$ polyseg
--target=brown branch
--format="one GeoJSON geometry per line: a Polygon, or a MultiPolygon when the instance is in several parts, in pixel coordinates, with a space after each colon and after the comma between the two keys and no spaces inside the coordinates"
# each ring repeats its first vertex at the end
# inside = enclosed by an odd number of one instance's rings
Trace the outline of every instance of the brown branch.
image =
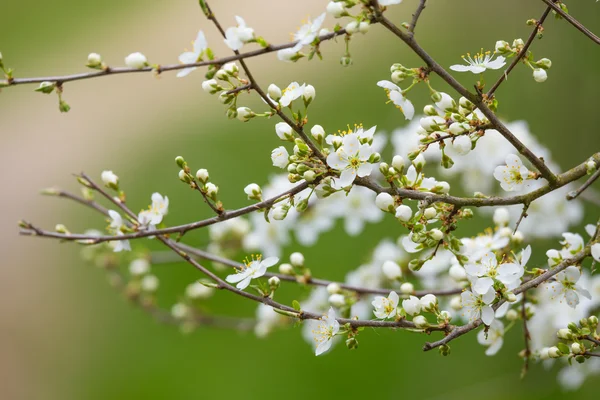
{"type": "MultiPolygon", "coordinates": [[[[368,288],[349,285],[339,282],[311,277],[295,276],[273,273],[268,273],[264,276],[269,277],[277,276],[280,280],[285,281],[325,287],[333,283],[339,285],[342,289],[362,294],[377,294],[386,296],[392,291],[398,291],[397,289],[387,288],[368,288]]],[[[186,252],[200,258],[219,263],[235,268],[240,268],[243,264],[234,261],[196,248],[182,243],[177,243],[177,247],[186,252]]],[[[429,294],[433,294],[437,296],[448,296],[462,293],[463,288],[452,288],[454,289],[434,290],[426,290],[416,291],[410,294],[419,297],[429,294]]]]}
{"type": "Polygon", "coordinates": [[[413,14],[412,20],[408,28],[409,32],[414,35],[414,31],[416,27],[417,23],[422,12],[425,9],[427,0],[419,0],[419,4],[416,10],[413,14]]]}
{"type": "Polygon", "coordinates": [[[569,193],[566,198],[568,200],[572,200],[578,197],[582,193],[600,177],[600,168],[598,168],[596,172],[578,189],[576,191],[572,192],[569,193]]]}
{"type": "MultiPolygon", "coordinates": [[[[356,177],[355,184],[368,188],[377,193],[385,192],[405,198],[416,200],[424,200],[432,204],[438,202],[450,204],[461,207],[466,206],[480,207],[522,204],[530,203],[539,198],[559,188],[584,176],[587,170],[587,161],[557,176],[558,184],[554,187],[546,185],[529,193],[510,197],[465,198],[447,195],[439,195],[428,192],[398,188],[394,189],[382,186],[369,177],[361,178],[356,177]]],[[[287,197],[292,196],[307,188],[309,184],[304,182],[279,195],[258,203],[235,210],[225,211],[219,215],[206,219],[186,224],[149,231],[145,230],[116,236],[94,236],[81,234],[49,232],[43,231],[45,235],[40,235],[33,227],[21,229],[20,234],[55,238],[70,241],[84,241],[88,244],[95,244],[103,242],[134,239],[158,235],[177,233],[181,234],[256,211],[270,207],[278,201],[287,197]]],[[[591,156],[600,168],[600,153],[591,156]]],[[[112,199],[112,203],[119,204],[117,200],[112,199]]]]}
{"type": "Polygon", "coordinates": [[[404,32],[384,16],[377,12],[375,18],[378,21],[392,33],[402,40],[407,45],[427,64],[427,66],[460,94],[475,104],[488,119],[493,126],[504,136],[507,141],[535,166],[545,179],[553,186],[557,184],[557,178],[548,167],[541,158],[539,158],[517,138],[514,135],[498,118],[485,103],[480,96],[475,95],[470,92],[464,87],[426,52],[423,48],[418,45],[413,36],[404,32]]]}
{"type": "MultiPolygon", "coordinates": [[[[233,56],[223,57],[217,59],[184,64],[170,64],[162,66],[158,66],[158,70],[153,66],[145,67],[141,69],[124,67],[109,67],[104,70],[70,75],[39,77],[25,78],[13,78],[10,80],[0,80],[0,87],[5,86],[12,86],[45,82],[55,82],[59,85],[68,82],[121,74],[152,72],[156,71],[161,72],[174,71],[192,67],[200,67],[214,65],[223,65],[229,62],[238,61],[266,54],[293,47],[297,44],[297,41],[278,45],[268,45],[267,47],[243,53],[237,53],[233,56]]],[[[347,33],[345,29],[340,29],[338,31],[319,36],[319,42],[327,41],[347,33]]]]}
{"type": "Polygon", "coordinates": [[[535,26],[526,42],[524,46],[516,56],[512,62],[502,74],[495,83],[486,94],[486,98],[492,98],[495,92],[498,88],[508,77],[508,75],[513,69],[527,54],[527,52],[532,43],[541,27],[551,10],[551,7],[547,7],[538,21],[536,21],[535,26]]]}
{"type": "Polygon", "coordinates": [[[597,36],[584,26],[578,21],[570,15],[566,13],[559,7],[551,1],[547,0],[541,0],[551,8],[558,14],[566,20],[577,29],[597,44],[600,44],[600,37],[597,36]]]}

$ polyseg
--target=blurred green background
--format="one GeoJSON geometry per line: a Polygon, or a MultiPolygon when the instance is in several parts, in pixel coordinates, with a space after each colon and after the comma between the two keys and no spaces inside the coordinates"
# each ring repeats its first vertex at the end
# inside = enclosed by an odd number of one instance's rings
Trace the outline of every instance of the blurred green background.
{"type": "MultiPolygon", "coordinates": [[[[59,114],[55,97],[34,93],[29,85],[4,90],[0,96],[0,123],[4,220],[1,233],[3,261],[0,268],[0,399],[95,399],[236,397],[297,399],[371,396],[381,398],[459,399],[482,395],[489,399],[550,399],[565,396],[555,381],[555,373],[535,364],[525,379],[520,380],[522,337],[518,328],[511,331],[500,354],[487,358],[473,335],[454,341],[451,357],[442,358],[435,352],[421,353],[424,337],[403,332],[366,330],[360,337],[361,349],[349,352],[340,345],[324,357],[315,357],[296,329],[278,331],[262,341],[249,334],[203,328],[187,336],[174,327],[159,325],[112,290],[101,271],[81,261],[77,247],[17,236],[13,222],[23,217],[50,227],[61,221],[73,231],[104,227],[101,217],[65,202],[36,196],[37,190],[54,184],[77,190],[70,173],[83,170],[96,177],[104,168],[117,172],[134,211],[145,206],[154,190],[170,196],[169,225],[209,216],[209,209],[178,181],[174,157],[182,154],[193,168],[208,167],[228,209],[246,205],[241,189],[249,182],[264,183],[273,170],[268,154],[275,145],[274,121],[229,122],[219,101],[200,90],[203,74],[198,70],[183,80],[166,73],[157,80],[146,74],[84,81],[66,85],[65,98],[73,107],[68,115],[59,114]]],[[[89,51],[99,52],[109,64],[119,65],[128,53],[141,50],[151,62],[172,63],[200,27],[219,56],[229,54],[212,25],[203,18],[196,1],[172,3],[110,0],[95,2],[29,0],[3,3],[0,46],[6,65],[16,68],[15,77],[81,72],[89,51]]],[[[544,38],[533,45],[535,58],[548,57],[554,62],[547,83],[535,84],[528,69],[520,65],[497,93],[501,103],[499,114],[507,120],[527,119],[531,130],[565,170],[600,148],[597,129],[590,121],[598,109],[600,53],[594,44],[564,22],[548,18],[544,38]]],[[[352,40],[353,67],[342,68],[343,41],[323,45],[325,60],[283,65],[272,55],[249,61],[259,82],[266,87],[271,81],[283,87],[292,80],[314,84],[318,92],[310,117],[329,131],[359,122],[389,131],[405,123],[397,109],[384,105],[384,95],[374,82],[389,78],[389,64],[423,65],[405,46],[380,27],[374,25],[368,35],[352,40]]],[[[493,47],[496,40],[526,39],[530,31],[524,21],[540,16],[544,8],[542,1],[436,1],[430,1],[416,30],[419,43],[445,67],[460,61],[460,54],[493,47]]],[[[326,1],[236,1],[214,1],[212,7],[225,27],[233,24],[233,15],[240,15],[263,36],[276,44],[285,41],[307,15],[316,16],[324,10],[326,1]]],[[[399,236],[396,223],[389,221],[367,228],[359,238],[346,238],[340,226],[322,236],[319,245],[303,251],[316,275],[341,280],[348,270],[356,268],[381,238],[399,236]]],[[[197,274],[185,264],[155,266],[154,270],[161,279],[164,304],[169,304],[197,274]]],[[[591,0],[568,3],[571,13],[592,30],[600,33],[600,6],[591,0]]],[[[210,305],[235,315],[252,315],[256,306],[219,292],[210,305]]],[[[407,1],[391,8],[390,18],[397,23],[409,20],[417,2],[407,1]]],[[[591,378],[571,399],[589,399],[598,393],[591,378]]],[[[420,110],[429,96],[419,87],[410,96],[420,110]]],[[[192,245],[206,243],[206,232],[187,236],[192,245]]],[[[599,210],[586,206],[586,222],[598,217],[599,210]]],[[[257,107],[261,101],[244,95],[240,102],[257,107]]],[[[467,86],[474,82],[472,74],[456,76],[467,86]]],[[[436,89],[447,90],[439,79],[432,80],[436,89]]],[[[486,222],[469,225],[472,235],[486,222]]],[[[299,249],[294,245],[286,248],[286,254],[299,249]]],[[[543,251],[537,251],[538,262],[543,262],[543,251]]],[[[333,18],[326,18],[326,26],[333,27],[333,18]]]]}

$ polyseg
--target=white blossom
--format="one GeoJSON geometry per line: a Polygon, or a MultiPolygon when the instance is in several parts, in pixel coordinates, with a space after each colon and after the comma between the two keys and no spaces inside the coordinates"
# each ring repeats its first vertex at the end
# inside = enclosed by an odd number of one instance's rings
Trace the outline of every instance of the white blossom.
{"type": "Polygon", "coordinates": [[[279,100],[279,104],[283,107],[288,107],[292,102],[300,97],[304,94],[305,84],[300,85],[296,82],[291,82],[283,91],[283,95],[279,100]]]}
{"type": "Polygon", "coordinates": [[[529,175],[529,171],[522,163],[519,157],[513,154],[507,155],[505,161],[507,166],[498,166],[494,171],[494,176],[500,183],[502,188],[507,191],[518,191],[529,186],[530,184],[529,175]]]}
{"type": "Polygon", "coordinates": [[[271,156],[271,158],[273,165],[279,168],[286,168],[289,162],[289,154],[284,146],[280,146],[272,151],[271,156]]]}
{"type": "Polygon", "coordinates": [[[141,258],[139,258],[132,261],[129,266],[129,271],[131,275],[135,276],[139,276],[144,275],[150,271],[150,264],[147,259],[141,258]]]}
{"type": "MultiPolygon", "coordinates": [[[[179,56],[179,61],[183,64],[189,64],[199,62],[207,49],[207,43],[204,35],[201,29],[198,33],[196,38],[193,42],[193,51],[186,51],[179,56]]],[[[188,74],[196,69],[196,67],[189,67],[181,70],[177,73],[176,77],[183,77],[188,75],[188,74]]],[[[203,86],[204,89],[204,83],[203,86]]]]}
{"type": "Polygon", "coordinates": [[[261,259],[252,260],[240,268],[235,274],[229,275],[226,277],[226,281],[230,283],[237,283],[236,288],[243,290],[250,284],[251,280],[263,276],[268,268],[276,264],[280,260],[276,257],[269,257],[263,260],[261,259]]]}
{"type": "Polygon", "coordinates": [[[168,197],[164,196],[164,198],[160,193],[154,192],[151,197],[152,203],[150,207],[146,210],[141,211],[138,216],[138,219],[142,225],[147,226],[153,225],[157,225],[161,223],[163,218],[168,212],[169,201],[168,197]]]}
{"type": "Polygon", "coordinates": [[[205,299],[209,297],[214,293],[214,289],[210,287],[206,286],[199,282],[193,282],[186,287],[185,293],[188,298],[193,299],[205,299]]]}
{"type": "Polygon", "coordinates": [[[328,165],[334,169],[341,172],[340,177],[334,180],[337,187],[342,188],[351,186],[357,176],[361,177],[368,176],[372,170],[372,165],[368,160],[374,152],[371,146],[367,144],[361,144],[356,133],[351,133],[343,137],[342,145],[336,151],[331,153],[327,158],[328,165]]]}
{"type": "Polygon", "coordinates": [[[323,13],[313,21],[309,19],[307,23],[301,26],[297,32],[293,34],[293,39],[302,45],[307,45],[313,42],[317,35],[327,14],[323,13]]]}
{"type": "Polygon", "coordinates": [[[339,331],[339,324],[336,318],[335,312],[333,308],[330,308],[327,315],[322,317],[319,321],[317,328],[313,332],[313,337],[317,345],[315,352],[316,356],[320,355],[329,350],[332,344],[332,340],[339,331]]]}
{"type": "Polygon", "coordinates": [[[139,52],[135,52],[128,55],[125,59],[125,63],[128,67],[137,69],[141,69],[147,66],[148,64],[146,57],[143,54],[139,52]]]}
{"type": "Polygon", "coordinates": [[[464,55],[462,58],[468,65],[463,65],[459,64],[450,66],[450,70],[451,69],[458,72],[465,72],[469,71],[475,74],[483,73],[487,69],[491,69],[495,70],[501,68],[506,64],[504,56],[499,56],[493,61],[493,55],[489,52],[485,53],[478,53],[472,58],[468,52],[466,58],[464,55]]]}
{"type": "Polygon", "coordinates": [[[238,26],[227,28],[226,32],[226,37],[224,41],[228,47],[235,51],[240,50],[244,44],[254,39],[254,30],[246,25],[245,21],[241,17],[237,16],[235,18],[238,26]]]}
{"type": "Polygon", "coordinates": [[[384,80],[377,82],[377,85],[385,89],[389,98],[394,104],[404,115],[406,120],[411,120],[414,115],[414,107],[412,103],[404,95],[402,89],[393,83],[387,80],[384,80]]]}
{"type": "Polygon", "coordinates": [[[402,307],[408,315],[414,316],[415,315],[420,313],[421,312],[421,308],[422,306],[420,300],[416,297],[411,295],[408,299],[404,299],[402,302],[402,307]]]}
{"type": "Polygon", "coordinates": [[[461,293],[461,301],[463,309],[469,321],[472,322],[480,318],[481,318],[484,324],[489,326],[494,321],[494,311],[490,304],[492,303],[496,295],[494,290],[491,287],[487,292],[482,295],[475,294],[468,290],[461,293]]]}
{"type": "Polygon", "coordinates": [[[396,316],[399,299],[398,293],[391,291],[388,297],[376,296],[372,302],[374,309],[374,314],[377,318],[382,319],[394,318],[396,316]]]}
{"type": "Polygon", "coordinates": [[[569,266],[564,270],[555,275],[556,282],[550,282],[546,284],[549,289],[552,293],[552,297],[561,299],[565,299],[567,304],[572,308],[576,308],[580,301],[579,295],[583,296],[588,299],[592,299],[590,293],[584,288],[577,284],[581,276],[581,272],[579,268],[575,266],[569,266]]]}
{"type": "Polygon", "coordinates": [[[118,176],[111,171],[106,170],[101,173],[101,179],[105,186],[110,187],[117,187],[118,185],[118,180],[119,180],[118,176]]]}

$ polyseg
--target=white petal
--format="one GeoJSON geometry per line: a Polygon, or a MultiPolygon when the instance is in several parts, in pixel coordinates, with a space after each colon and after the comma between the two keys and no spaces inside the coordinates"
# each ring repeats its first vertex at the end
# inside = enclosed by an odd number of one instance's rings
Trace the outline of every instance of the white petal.
{"type": "Polygon", "coordinates": [[[450,69],[459,72],[466,72],[471,70],[471,68],[472,67],[459,64],[454,65],[450,66],[450,69]]]}
{"type": "Polygon", "coordinates": [[[492,307],[488,306],[484,306],[481,311],[481,318],[484,324],[489,326],[494,320],[495,316],[492,307]]]}

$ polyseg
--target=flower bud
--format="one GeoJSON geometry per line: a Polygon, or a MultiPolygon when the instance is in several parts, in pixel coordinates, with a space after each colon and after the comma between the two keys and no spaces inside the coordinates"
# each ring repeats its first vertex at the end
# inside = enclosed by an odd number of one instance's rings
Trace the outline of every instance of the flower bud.
{"type": "Polygon", "coordinates": [[[413,322],[417,328],[423,329],[429,326],[429,325],[426,318],[425,317],[421,315],[418,315],[413,318],[413,322]]]}
{"type": "Polygon", "coordinates": [[[249,121],[250,119],[255,117],[256,114],[249,108],[247,107],[240,107],[238,108],[237,109],[237,117],[240,121],[245,122],[249,121]]]}
{"type": "Polygon", "coordinates": [[[199,169],[196,173],[196,177],[200,182],[204,183],[208,182],[209,177],[209,173],[207,169],[199,169]]]}
{"type": "Polygon", "coordinates": [[[101,173],[101,179],[105,186],[113,189],[118,190],[118,180],[119,180],[118,176],[111,171],[106,170],[101,173]]]}
{"type": "Polygon", "coordinates": [[[359,23],[359,32],[363,34],[365,34],[369,31],[370,27],[370,23],[366,21],[363,21],[359,23]]]}
{"type": "Polygon", "coordinates": [[[456,153],[460,155],[464,155],[468,154],[471,150],[472,148],[472,144],[471,140],[469,136],[464,135],[456,138],[452,141],[452,148],[456,153]]]}
{"type": "Polygon", "coordinates": [[[539,68],[547,69],[551,68],[552,64],[551,60],[547,58],[543,58],[536,62],[536,63],[539,68]]]}
{"type": "Polygon", "coordinates": [[[383,263],[382,267],[382,271],[385,276],[389,279],[392,280],[396,280],[402,276],[402,272],[400,267],[396,262],[389,260],[383,263]]]}
{"type": "Polygon", "coordinates": [[[504,294],[504,298],[510,303],[513,303],[517,301],[517,299],[516,295],[512,292],[507,292],[504,294]]]}
{"type": "Polygon", "coordinates": [[[562,328],[557,331],[557,336],[559,339],[568,340],[572,338],[573,334],[569,329],[565,328],[562,328]]]}
{"type": "Polygon", "coordinates": [[[400,286],[400,291],[404,294],[410,294],[414,293],[414,286],[412,283],[406,282],[400,286]]]}
{"type": "Polygon", "coordinates": [[[340,64],[345,67],[352,65],[352,59],[348,56],[343,56],[340,60],[340,64]]]}
{"type": "Polygon", "coordinates": [[[287,263],[281,263],[279,267],[279,271],[281,274],[288,275],[294,275],[295,273],[293,268],[291,264],[287,263]]]}
{"type": "Polygon", "coordinates": [[[507,310],[506,317],[508,321],[514,321],[518,319],[519,317],[519,315],[517,311],[513,309],[507,310]]]}
{"type": "Polygon", "coordinates": [[[454,122],[449,126],[449,129],[450,133],[454,135],[458,135],[468,131],[469,127],[469,125],[464,123],[454,122]]]}
{"type": "Polygon", "coordinates": [[[522,39],[518,38],[513,41],[512,46],[513,48],[522,49],[524,46],[524,41],[522,39]]]}
{"type": "Polygon", "coordinates": [[[268,94],[273,100],[278,101],[282,96],[282,91],[278,86],[274,84],[270,84],[268,87],[268,94]]]}
{"type": "Polygon", "coordinates": [[[398,71],[400,70],[392,72],[391,77],[392,82],[396,83],[396,84],[400,83],[406,79],[408,75],[403,71],[398,71]]]}
{"type": "Polygon", "coordinates": [[[189,311],[188,306],[182,303],[176,303],[171,309],[171,314],[174,318],[178,319],[182,319],[186,317],[189,311]]]}
{"type": "Polygon", "coordinates": [[[392,160],[392,165],[399,173],[404,170],[405,165],[405,161],[403,157],[399,155],[395,155],[392,160]]]}
{"type": "Polygon", "coordinates": [[[303,94],[303,99],[306,105],[310,104],[310,103],[314,98],[316,94],[315,87],[309,84],[305,86],[303,94]]]}
{"type": "Polygon", "coordinates": [[[420,300],[422,310],[429,312],[433,311],[437,305],[438,301],[435,295],[431,294],[426,294],[428,295],[423,296],[420,300]]]}
{"type": "Polygon", "coordinates": [[[464,97],[461,97],[459,100],[459,105],[469,111],[472,111],[475,107],[473,103],[471,101],[464,97]]]}
{"type": "Polygon", "coordinates": [[[382,210],[388,212],[393,213],[394,211],[394,198],[389,194],[385,192],[383,192],[378,194],[375,200],[376,206],[382,210]]]}
{"type": "Polygon", "coordinates": [[[277,136],[282,140],[293,141],[294,135],[293,137],[292,127],[286,123],[284,122],[278,122],[275,127],[277,136]]]}
{"type": "Polygon", "coordinates": [[[279,287],[280,283],[280,278],[276,277],[278,276],[274,276],[268,279],[268,283],[271,289],[271,290],[275,290],[279,287]]]}
{"type": "Polygon", "coordinates": [[[144,275],[150,271],[150,264],[147,259],[141,258],[139,258],[132,261],[129,266],[129,271],[132,276],[140,276],[144,275]]]}
{"type": "Polygon", "coordinates": [[[128,67],[137,69],[141,69],[147,66],[148,64],[147,59],[143,54],[139,52],[135,52],[128,55],[125,59],[125,63],[128,67]]]}
{"type": "Polygon", "coordinates": [[[56,82],[45,81],[41,82],[39,86],[35,91],[40,92],[45,94],[49,94],[53,92],[56,86],[56,82]]]}
{"type": "Polygon", "coordinates": [[[573,354],[582,354],[585,352],[585,348],[579,343],[575,342],[571,344],[571,350],[573,354]]]}
{"type": "Polygon", "coordinates": [[[96,68],[101,66],[102,64],[102,56],[96,53],[91,53],[88,55],[87,62],[87,66],[91,68],[96,68]]]}
{"type": "Polygon", "coordinates": [[[229,75],[234,76],[239,72],[239,69],[235,62],[230,62],[223,65],[221,69],[228,73],[229,75]]]}
{"type": "Polygon", "coordinates": [[[261,188],[258,184],[254,183],[251,183],[244,188],[244,192],[248,195],[248,199],[252,199],[260,201],[262,198],[262,192],[261,188]]]}
{"type": "Polygon", "coordinates": [[[223,90],[223,88],[218,84],[217,80],[213,79],[203,81],[202,85],[202,89],[206,92],[212,94],[214,94],[219,91],[223,90]]]}
{"type": "Polygon", "coordinates": [[[283,207],[274,207],[273,210],[272,215],[273,219],[278,220],[284,220],[287,215],[287,211],[289,211],[283,207]]]}
{"type": "Polygon", "coordinates": [[[353,34],[359,32],[359,23],[356,21],[351,21],[351,22],[347,24],[345,28],[347,33],[349,34],[353,34]]]}
{"type": "Polygon", "coordinates": [[[334,18],[339,18],[347,14],[346,8],[345,8],[343,3],[341,2],[334,1],[330,1],[327,5],[326,9],[327,13],[331,14],[334,18]]]}
{"type": "Polygon", "coordinates": [[[419,153],[414,159],[412,162],[418,172],[420,172],[422,170],[426,163],[426,161],[422,153],[419,153]]]}
{"type": "Polygon", "coordinates": [[[217,186],[210,182],[209,182],[205,184],[206,192],[206,193],[209,197],[214,198],[218,193],[218,186],[217,186]]]}
{"type": "Polygon", "coordinates": [[[214,289],[205,285],[201,282],[198,281],[188,285],[186,288],[185,293],[186,297],[193,299],[205,299],[210,297],[214,293],[214,289]]]}
{"type": "Polygon", "coordinates": [[[545,70],[541,68],[536,68],[535,70],[534,68],[533,74],[534,80],[539,83],[545,82],[547,79],[547,74],[545,70]]]}
{"type": "Polygon", "coordinates": [[[143,291],[151,293],[151,292],[155,292],[158,289],[159,285],[159,281],[157,277],[153,275],[147,275],[142,278],[140,285],[143,291]]]}
{"type": "Polygon", "coordinates": [[[340,293],[342,289],[338,283],[333,282],[327,285],[327,291],[330,295],[333,294],[340,293]]]}
{"type": "Polygon", "coordinates": [[[423,215],[427,220],[434,219],[437,215],[437,210],[433,207],[429,207],[424,210],[423,215]]]}
{"type": "Polygon", "coordinates": [[[455,101],[451,96],[446,93],[442,92],[435,92],[440,94],[440,99],[436,101],[435,102],[437,107],[438,107],[445,111],[451,111],[456,109],[457,105],[455,101]]]}
{"type": "Polygon", "coordinates": [[[408,206],[403,204],[397,207],[395,212],[395,216],[399,221],[403,222],[407,222],[411,219],[412,215],[412,209],[408,206]]]}
{"type": "Polygon", "coordinates": [[[524,236],[522,232],[520,231],[516,231],[513,235],[512,233],[511,241],[516,244],[519,244],[523,242],[524,240],[524,236]]]}
{"type": "Polygon", "coordinates": [[[437,229],[432,229],[430,232],[430,237],[434,240],[438,241],[441,240],[444,236],[443,232],[441,230],[437,229]]]}
{"type": "Polygon", "coordinates": [[[423,110],[425,115],[430,116],[438,116],[438,112],[434,106],[432,105],[426,105],[423,110]]]}
{"type": "Polygon", "coordinates": [[[587,174],[591,174],[595,172],[597,168],[594,160],[588,160],[585,165],[586,167],[586,172],[587,174]]]}
{"type": "Polygon", "coordinates": [[[341,307],[345,306],[346,300],[345,302],[345,298],[342,294],[336,293],[335,294],[331,294],[328,299],[329,303],[333,306],[337,308],[341,308],[341,307]]]}
{"type": "Polygon", "coordinates": [[[183,169],[179,171],[178,176],[180,180],[186,183],[190,183],[191,181],[191,179],[187,173],[183,169]]]}
{"type": "Polygon", "coordinates": [[[311,129],[311,134],[315,140],[317,140],[318,143],[322,142],[325,136],[325,132],[323,127],[320,125],[314,125],[311,129]]]}
{"type": "Polygon", "coordinates": [[[557,358],[561,357],[562,354],[558,348],[559,347],[554,346],[549,348],[548,349],[548,354],[550,358],[557,358]]]}
{"type": "Polygon", "coordinates": [[[290,255],[290,260],[291,264],[295,267],[301,267],[304,265],[305,259],[302,253],[298,252],[295,252],[290,255]]]}
{"type": "Polygon", "coordinates": [[[500,40],[496,42],[495,47],[495,52],[497,53],[504,54],[510,51],[510,47],[508,42],[501,40],[500,40]]]}
{"type": "Polygon", "coordinates": [[[418,298],[414,296],[410,296],[409,298],[402,301],[402,307],[407,314],[413,316],[417,314],[421,311],[421,304],[418,298]]]}

